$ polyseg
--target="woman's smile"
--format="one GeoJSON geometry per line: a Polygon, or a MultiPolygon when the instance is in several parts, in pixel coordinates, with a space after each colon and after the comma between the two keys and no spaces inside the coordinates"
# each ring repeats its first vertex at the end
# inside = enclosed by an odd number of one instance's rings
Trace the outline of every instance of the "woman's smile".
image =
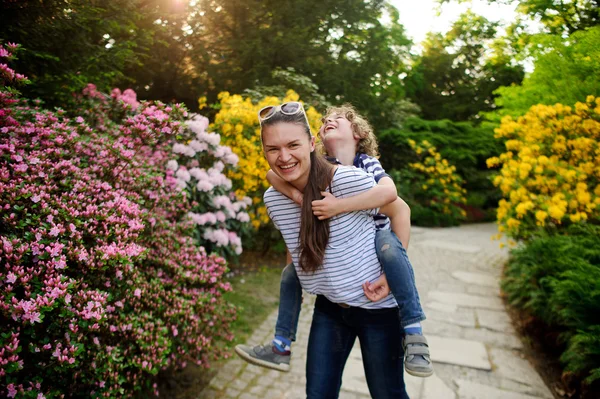
{"type": "Polygon", "coordinates": [[[298,164],[298,162],[293,162],[295,163],[289,163],[285,165],[279,165],[279,167],[282,171],[284,173],[292,173],[298,164]]]}

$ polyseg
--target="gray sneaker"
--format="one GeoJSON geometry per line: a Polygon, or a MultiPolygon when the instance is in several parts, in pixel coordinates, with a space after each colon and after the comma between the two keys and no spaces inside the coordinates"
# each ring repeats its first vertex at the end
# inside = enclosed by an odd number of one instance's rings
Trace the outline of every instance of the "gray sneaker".
{"type": "Polygon", "coordinates": [[[252,347],[245,345],[237,345],[235,348],[236,353],[243,359],[248,362],[256,365],[280,371],[286,372],[290,370],[290,364],[291,352],[279,353],[274,347],[273,343],[267,343],[269,344],[252,347]]]}
{"type": "Polygon", "coordinates": [[[419,377],[430,377],[433,373],[433,368],[426,338],[421,335],[414,335],[410,334],[405,336],[403,341],[405,369],[408,374],[419,377]]]}

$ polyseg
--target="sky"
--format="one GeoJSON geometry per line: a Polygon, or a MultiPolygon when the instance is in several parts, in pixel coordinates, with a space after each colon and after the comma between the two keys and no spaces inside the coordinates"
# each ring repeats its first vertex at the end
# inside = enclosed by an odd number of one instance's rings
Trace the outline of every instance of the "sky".
{"type": "Polygon", "coordinates": [[[400,12],[400,21],[406,29],[407,33],[413,40],[416,46],[423,41],[427,33],[431,31],[440,32],[444,33],[449,30],[452,22],[456,20],[459,15],[471,7],[474,12],[483,16],[492,21],[501,21],[506,22],[506,25],[515,19],[516,13],[515,9],[516,5],[489,4],[484,0],[473,0],[460,4],[454,1],[450,3],[445,3],[441,8],[441,14],[437,16],[437,10],[439,6],[437,0],[390,0],[390,3],[394,5],[400,12]]]}

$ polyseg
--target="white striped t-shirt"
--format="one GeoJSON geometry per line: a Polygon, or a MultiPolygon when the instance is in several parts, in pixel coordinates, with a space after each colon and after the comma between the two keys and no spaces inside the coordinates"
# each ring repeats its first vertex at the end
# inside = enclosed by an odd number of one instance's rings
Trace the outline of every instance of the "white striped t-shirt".
{"type": "MultiPolygon", "coordinates": [[[[374,282],[383,273],[375,251],[375,223],[372,216],[379,210],[375,209],[340,214],[330,219],[330,238],[326,249],[322,267],[313,273],[304,272],[299,266],[299,255],[298,251],[301,209],[295,202],[271,187],[265,192],[264,201],[268,213],[275,226],[279,229],[290,252],[303,289],[312,294],[321,294],[334,303],[344,303],[351,306],[374,309],[395,307],[397,304],[392,294],[378,302],[372,302],[364,295],[362,284],[366,281],[374,282]]],[[[375,185],[374,178],[363,170],[348,166],[338,166],[333,178],[329,191],[338,198],[350,197],[369,190],[375,185]]]]}

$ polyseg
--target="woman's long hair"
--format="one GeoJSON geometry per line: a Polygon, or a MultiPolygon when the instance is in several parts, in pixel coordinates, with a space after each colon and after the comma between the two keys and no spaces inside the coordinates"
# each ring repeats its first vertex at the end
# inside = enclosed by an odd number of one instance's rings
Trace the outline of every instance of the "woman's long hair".
{"type": "MultiPolygon", "coordinates": [[[[322,199],[321,192],[330,186],[335,168],[326,159],[315,151],[310,154],[311,164],[307,184],[303,192],[303,204],[301,210],[300,244],[298,250],[300,254],[299,263],[300,268],[307,272],[313,272],[322,267],[324,257],[330,234],[329,225],[329,219],[319,220],[312,212],[312,201],[322,199]]],[[[261,123],[261,139],[263,132],[263,128],[280,123],[287,123],[296,124],[304,127],[309,140],[313,138],[304,116],[300,113],[293,115],[286,115],[278,112],[274,115],[261,123]]]]}

